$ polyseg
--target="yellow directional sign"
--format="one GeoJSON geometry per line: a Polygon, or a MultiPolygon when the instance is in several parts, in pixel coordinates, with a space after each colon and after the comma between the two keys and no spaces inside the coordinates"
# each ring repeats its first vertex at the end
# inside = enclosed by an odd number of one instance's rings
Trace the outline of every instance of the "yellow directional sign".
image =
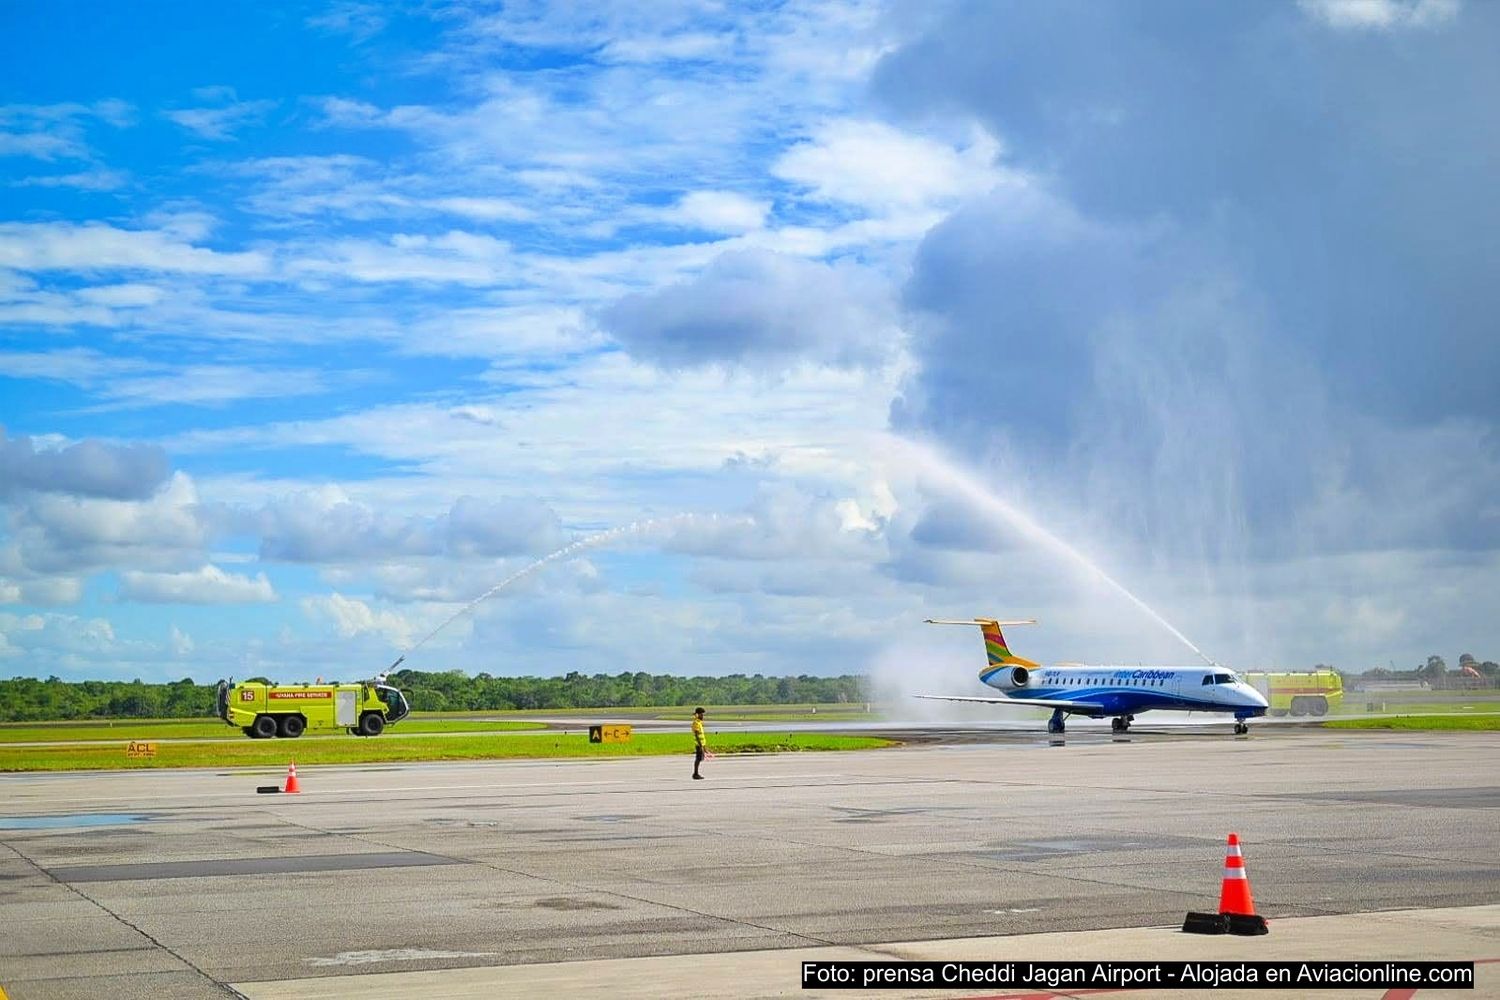
{"type": "Polygon", "coordinates": [[[127,758],[132,759],[153,758],[157,756],[158,745],[154,742],[137,742],[133,741],[127,744],[126,753],[127,758]]]}
{"type": "Polygon", "coordinates": [[[631,740],[632,727],[627,724],[592,725],[589,730],[589,742],[594,743],[606,743],[627,742],[631,740]]]}

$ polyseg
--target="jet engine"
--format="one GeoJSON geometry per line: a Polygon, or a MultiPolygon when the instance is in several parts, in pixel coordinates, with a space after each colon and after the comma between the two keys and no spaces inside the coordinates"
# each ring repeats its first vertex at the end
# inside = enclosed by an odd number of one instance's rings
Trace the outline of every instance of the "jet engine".
{"type": "Polygon", "coordinates": [[[1006,667],[989,676],[986,680],[987,685],[1004,690],[1013,690],[1026,687],[1029,679],[1029,670],[1025,667],[1006,667]]]}

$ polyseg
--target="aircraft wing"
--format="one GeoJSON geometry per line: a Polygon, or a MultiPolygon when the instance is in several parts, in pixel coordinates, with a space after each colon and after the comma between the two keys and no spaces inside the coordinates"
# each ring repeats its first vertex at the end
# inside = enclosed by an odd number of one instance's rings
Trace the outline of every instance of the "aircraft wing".
{"type": "Polygon", "coordinates": [[[939,700],[1004,705],[1015,705],[1072,711],[1076,710],[1106,712],[1107,708],[1099,703],[1075,700],[1051,699],[1031,699],[1003,697],[999,698],[960,696],[948,696],[916,695],[915,697],[931,700],[939,700]]]}

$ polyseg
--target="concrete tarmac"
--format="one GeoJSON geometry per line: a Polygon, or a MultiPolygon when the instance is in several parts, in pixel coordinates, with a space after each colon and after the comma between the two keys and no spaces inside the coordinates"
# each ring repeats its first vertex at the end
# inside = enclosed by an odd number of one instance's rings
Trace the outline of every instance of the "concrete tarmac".
{"type": "Polygon", "coordinates": [[[534,995],[630,981],[626,970],[658,962],[653,995],[781,995],[800,992],[796,965],[802,953],[964,958],[1002,954],[1039,959],[1098,941],[1093,957],[1171,958],[1174,947],[1229,947],[1267,958],[1500,957],[1494,902],[1500,899],[1500,784],[1490,774],[1500,734],[1333,732],[1283,729],[1240,738],[1014,738],[882,751],[715,758],[693,783],[688,758],[301,768],[302,795],[255,795],[283,773],[249,769],[0,775],[0,984],[12,998],[371,995],[371,975],[420,974],[420,996],[534,995]],[[1272,937],[1194,944],[1172,931],[1186,911],[1215,908],[1227,832],[1240,833],[1258,909],[1276,922],[1272,937]],[[1125,928],[1129,943],[1079,933],[1125,928]],[[1367,914],[1421,909],[1437,915],[1367,914]]]}

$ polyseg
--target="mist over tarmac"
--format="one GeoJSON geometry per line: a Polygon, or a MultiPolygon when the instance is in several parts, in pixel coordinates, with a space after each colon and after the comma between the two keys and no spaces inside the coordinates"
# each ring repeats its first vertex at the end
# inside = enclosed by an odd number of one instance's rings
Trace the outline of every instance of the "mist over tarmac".
{"type": "Polygon", "coordinates": [[[866,669],[874,697],[892,723],[952,723],[1019,722],[1035,719],[1035,711],[1013,706],[978,704],[921,699],[918,695],[956,695],[974,697],[1000,697],[1000,691],[981,685],[977,675],[985,663],[984,646],[978,628],[966,629],[921,625],[921,631],[902,630],[908,632],[880,651],[866,669]]]}

